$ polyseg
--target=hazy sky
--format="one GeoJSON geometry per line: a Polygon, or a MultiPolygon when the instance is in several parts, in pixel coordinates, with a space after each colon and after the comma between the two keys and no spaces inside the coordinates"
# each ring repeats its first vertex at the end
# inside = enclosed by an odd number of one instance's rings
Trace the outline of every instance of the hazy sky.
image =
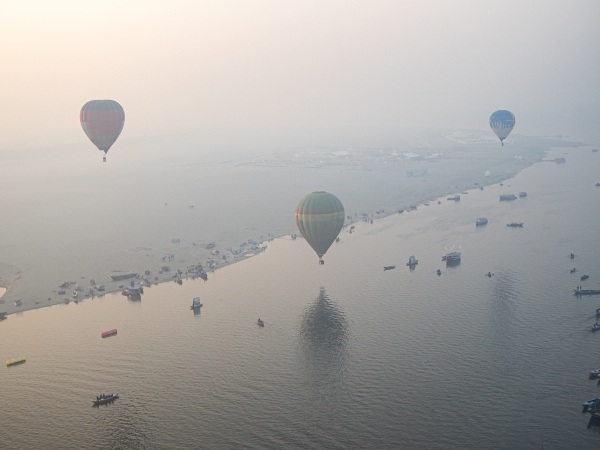
{"type": "Polygon", "coordinates": [[[180,134],[238,146],[250,141],[265,142],[275,135],[281,144],[322,134],[342,138],[345,133],[372,135],[389,133],[403,126],[469,127],[485,129],[491,111],[508,108],[518,117],[515,132],[530,133],[545,131],[548,124],[588,117],[597,127],[600,111],[600,0],[408,1],[226,1],[0,0],[0,147],[56,145],[86,141],[79,124],[79,110],[87,100],[111,98],[121,103],[127,115],[123,138],[131,139],[180,134]]]}

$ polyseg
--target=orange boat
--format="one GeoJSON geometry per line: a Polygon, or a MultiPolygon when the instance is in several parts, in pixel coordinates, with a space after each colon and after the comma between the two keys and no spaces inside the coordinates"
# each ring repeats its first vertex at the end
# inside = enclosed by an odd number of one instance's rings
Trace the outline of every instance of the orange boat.
{"type": "Polygon", "coordinates": [[[113,330],[106,331],[102,333],[101,334],[102,338],[105,338],[114,335],[118,334],[117,333],[117,329],[111,329],[113,330]]]}

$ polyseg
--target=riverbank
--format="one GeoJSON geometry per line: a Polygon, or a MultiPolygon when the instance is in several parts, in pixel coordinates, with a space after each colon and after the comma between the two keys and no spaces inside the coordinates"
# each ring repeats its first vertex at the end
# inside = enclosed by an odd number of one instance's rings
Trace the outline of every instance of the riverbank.
{"type": "MultiPolygon", "coordinates": [[[[393,166],[382,163],[362,170],[304,169],[299,167],[271,168],[238,167],[234,164],[211,165],[203,174],[207,179],[206,183],[216,186],[213,196],[200,188],[200,196],[188,187],[194,183],[187,178],[198,171],[198,167],[179,167],[160,175],[166,182],[137,188],[133,199],[123,198],[122,191],[130,189],[131,179],[150,178],[147,171],[129,172],[124,179],[111,180],[126,183],[120,188],[107,184],[108,199],[95,197],[88,203],[78,203],[76,216],[54,204],[46,213],[50,216],[41,228],[27,229],[40,223],[37,219],[26,220],[16,214],[8,216],[7,230],[23,229],[22,236],[9,242],[9,235],[0,236],[5,259],[12,258],[19,267],[12,270],[21,278],[12,280],[0,309],[10,314],[71,301],[72,286],[79,285],[78,301],[120,291],[125,282],[113,282],[108,275],[124,272],[137,272],[146,285],[173,282],[173,276],[179,269],[184,275],[189,265],[201,263],[208,273],[210,283],[211,270],[226,267],[257,253],[249,247],[262,247],[272,239],[296,232],[293,217],[294,203],[308,191],[322,189],[334,193],[343,201],[352,224],[365,216],[373,220],[457,194],[507,180],[544,158],[550,144],[572,147],[572,143],[546,139],[522,138],[511,146],[465,147],[448,150],[441,159],[424,162],[399,161],[393,166]],[[58,293],[65,280],[74,283],[62,294],[58,293]],[[241,253],[223,259],[229,248],[241,253]],[[104,291],[93,290],[91,280],[104,287],[104,291]],[[412,176],[414,167],[421,167],[420,176],[412,176]],[[251,245],[239,246],[250,240],[262,243],[251,245]],[[119,208],[112,216],[102,211],[119,208]],[[213,269],[209,268],[208,259],[215,261],[213,269]],[[162,266],[170,266],[170,271],[161,271],[162,266]],[[61,213],[53,216],[56,207],[61,213]],[[214,247],[206,248],[213,241],[214,247]],[[141,191],[142,197],[134,197],[141,191]]],[[[94,185],[91,195],[98,190],[94,185]]]]}

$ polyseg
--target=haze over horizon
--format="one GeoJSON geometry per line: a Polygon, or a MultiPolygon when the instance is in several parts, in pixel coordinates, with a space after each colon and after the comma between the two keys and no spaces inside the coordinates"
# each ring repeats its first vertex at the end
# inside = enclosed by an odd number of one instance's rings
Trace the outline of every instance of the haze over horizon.
{"type": "Polygon", "coordinates": [[[126,122],[120,141],[175,137],[202,147],[266,147],[391,140],[405,127],[455,127],[488,130],[488,117],[495,109],[509,109],[517,116],[516,134],[557,134],[569,129],[588,128],[600,118],[597,51],[600,37],[597,21],[600,5],[597,1],[506,1],[496,4],[473,1],[286,2],[188,1],[109,1],[94,3],[59,0],[54,2],[26,1],[0,3],[0,56],[5,63],[0,79],[2,133],[0,145],[4,151],[74,145],[93,150],[78,121],[79,109],[90,99],[114,98],[125,108],[126,122]]]}

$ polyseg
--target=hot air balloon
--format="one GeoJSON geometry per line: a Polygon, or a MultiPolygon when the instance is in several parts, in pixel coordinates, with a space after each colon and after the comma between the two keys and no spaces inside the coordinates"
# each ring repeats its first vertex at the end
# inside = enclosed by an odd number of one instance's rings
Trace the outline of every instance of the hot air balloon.
{"type": "Polygon", "coordinates": [[[343,226],[345,217],[344,208],[340,200],[332,194],[322,191],[318,191],[307,195],[299,202],[296,208],[295,215],[296,224],[300,232],[319,257],[319,263],[324,264],[322,258],[336,238],[340,232],[343,226]]]}
{"type": "Polygon", "coordinates": [[[110,148],[118,138],[124,126],[124,122],[125,118],[124,111],[120,104],[112,100],[91,100],[82,107],[80,114],[80,123],[85,133],[92,142],[99,150],[104,151],[103,161],[106,162],[106,154],[110,148]]]}
{"type": "Polygon", "coordinates": [[[492,129],[497,136],[500,140],[503,146],[503,141],[510,133],[514,127],[515,123],[515,117],[510,111],[504,110],[499,110],[490,115],[490,125],[492,129]]]}

